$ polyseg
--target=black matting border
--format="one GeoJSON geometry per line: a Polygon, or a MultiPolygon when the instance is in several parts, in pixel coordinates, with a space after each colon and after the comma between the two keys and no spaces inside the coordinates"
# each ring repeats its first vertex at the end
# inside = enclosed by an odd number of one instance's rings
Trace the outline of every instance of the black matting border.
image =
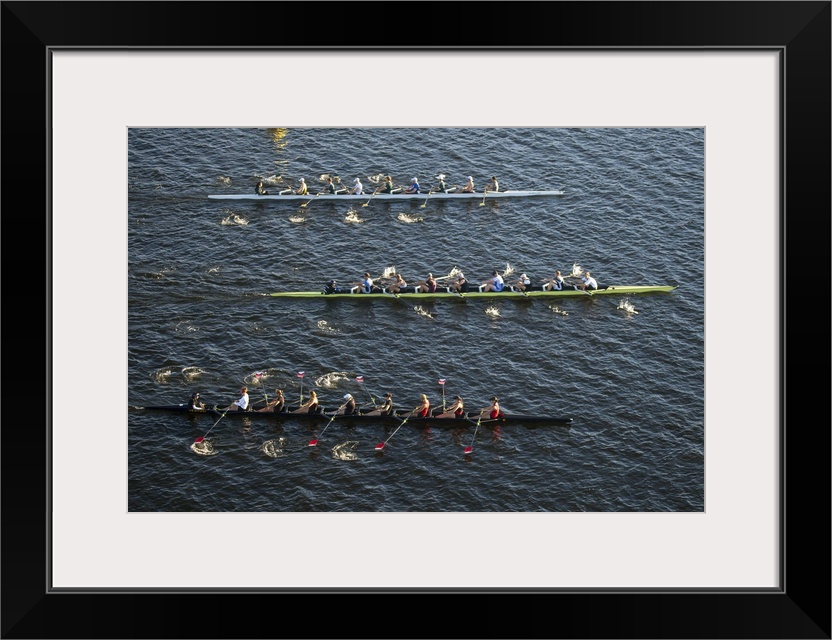
{"type": "Polygon", "coordinates": [[[2,164],[4,333],[2,463],[2,638],[251,638],[256,637],[377,638],[830,638],[830,409],[829,405],[830,247],[830,2],[654,2],[311,3],[289,2],[2,2],[2,164]],[[781,258],[783,286],[751,280],[752,296],[738,288],[738,304],[753,303],[753,296],[781,296],[781,489],[783,549],[781,590],[750,592],[632,592],[456,593],[413,590],[395,594],[363,592],[254,593],[208,592],[53,593],[49,590],[47,540],[49,522],[48,389],[61,381],[43,382],[49,371],[50,283],[48,277],[50,210],[47,182],[49,160],[49,51],[66,47],[97,49],[150,48],[215,48],[456,49],[598,48],[626,50],[676,48],[714,50],[763,48],[780,52],[783,87],[781,258]],[[788,371],[797,385],[788,404],[786,389],[788,371]]]}

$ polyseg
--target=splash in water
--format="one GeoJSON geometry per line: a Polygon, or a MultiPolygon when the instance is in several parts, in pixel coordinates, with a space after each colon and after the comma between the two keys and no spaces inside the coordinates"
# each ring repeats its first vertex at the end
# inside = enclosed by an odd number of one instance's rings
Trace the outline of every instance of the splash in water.
{"type": "Polygon", "coordinates": [[[549,307],[548,307],[552,312],[563,316],[567,316],[568,312],[565,311],[554,305],[549,305],[549,307]]]}
{"type": "Polygon", "coordinates": [[[338,386],[339,382],[347,380],[352,376],[347,372],[332,372],[315,379],[316,386],[324,388],[332,388],[338,386]]]}
{"type": "Polygon", "coordinates": [[[638,311],[635,310],[634,306],[630,303],[628,298],[623,299],[616,308],[625,311],[630,314],[638,314],[638,311]]]}
{"type": "Polygon", "coordinates": [[[231,214],[222,220],[221,224],[225,226],[244,226],[248,225],[248,220],[245,218],[236,214],[231,214]]]}
{"type": "Polygon", "coordinates": [[[414,307],[414,311],[418,314],[428,318],[433,319],[433,317],[431,313],[423,308],[422,306],[418,305],[414,307]]]}
{"type": "Polygon", "coordinates": [[[373,176],[367,176],[367,179],[372,183],[377,184],[383,179],[387,176],[385,174],[380,173],[373,176]]]}
{"type": "Polygon", "coordinates": [[[397,217],[399,221],[410,224],[411,223],[417,223],[425,221],[423,218],[418,216],[403,213],[399,213],[397,217]]]}
{"type": "Polygon", "coordinates": [[[579,277],[583,274],[583,270],[581,266],[577,263],[573,263],[571,273],[566,275],[569,276],[575,277],[579,277]]]}
{"type": "Polygon", "coordinates": [[[286,455],[285,450],[286,438],[280,437],[280,438],[269,440],[265,442],[260,446],[260,450],[266,455],[273,458],[281,457],[286,455]]]}
{"type": "Polygon", "coordinates": [[[317,323],[317,328],[320,333],[327,334],[335,334],[340,332],[338,330],[330,326],[328,322],[324,320],[319,320],[317,323]]]}
{"type": "Polygon", "coordinates": [[[490,306],[485,309],[485,313],[490,316],[495,317],[502,317],[498,308],[494,306],[490,306]]]}
{"type": "Polygon", "coordinates": [[[217,183],[221,184],[230,185],[231,183],[231,178],[227,176],[218,176],[217,179],[217,183]]]}
{"type": "Polygon", "coordinates": [[[185,380],[189,382],[199,379],[205,371],[199,367],[193,366],[182,368],[182,374],[185,380]]]}
{"type": "Polygon", "coordinates": [[[290,215],[288,218],[289,221],[296,224],[302,223],[306,223],[306,218],[304,216],[300,215],[290,215]]]}
{"type": "Polygon", "coordinates": [[[344,220],[345,223],[358,224],[365,222],[365,220],[359,217],[358,212],[354,210],[351,210],[346,213],[344,220]]]}
{"type": "Polygon", "coordinates": [[[502,275],[505,277],[510,275],[514,273],[514,267],[507,262],[506,267],[502,275]]]}
{"type": "Polygon", "coordinates": [[[272,175],[267,177],[263,178],[263,182],[267,184],[274,185],[279,184],[283,182],[283,177],[279,175],[272,175]]]}
{"type": "Polygon", "coordinates": [[[175,373],[174,369],[169,367],[165,367],[160,369],[159,369],[151,374],[151,379],[156,382],[165,383],[169,381],[169,380],[175,373]]]}
{"type": "Polygon", "coordinates": [[[190,447],[193,452],[199,455],[208,456],[216,455],[218,453],[215,449],[211,441],[204,439],[198,442],[194,442],[190,447]]]}
{"type": "Polygon", "coordinates": [[[207,273],[212,274],[221,272],[220,271],[220,267],[212,267],[208,269],[207,273]]]}
{"type": "Polygon", "coordinates": [[[396,267],[394,266],[388,266],[390,267],[386,267],[382,273],[381,277],[382,279],[389,278],[393,277],[396,273],[396,267]]]}
{"type": "Polygon", "coordinates": [[[341,460],[355,460],[359,457],[353,452],[358,443],[357,441],[346,441],[346,442],[339,444],[332,448],[333,458],[341,460]]]}

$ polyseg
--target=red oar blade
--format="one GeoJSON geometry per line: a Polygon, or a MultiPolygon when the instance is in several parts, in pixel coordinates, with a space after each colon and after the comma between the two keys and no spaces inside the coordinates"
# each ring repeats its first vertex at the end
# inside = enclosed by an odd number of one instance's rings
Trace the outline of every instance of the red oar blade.
{"type": "Polygon", "coordinates": [[[464,449],[464,454],[471,454],[473,450],[473,446],[469,446],[464,449]]]}
{"type": "Polygon", "coordinates": [[[199,443],[203,441],[204,441],[204,437],[200,436],[195,441],[195,443],[199,443]]]}
{"type": "Polygon", "coordinates": [[[376,445],[375,450],[378,451],[383,449],[385,445],[383,442],[376,445]]]}
{"type": "Polygon", "coordinates": [[[317,445],[318,441],[317,439],[312,439],[308,444],[308,446],[313,447],[317,445]]]}

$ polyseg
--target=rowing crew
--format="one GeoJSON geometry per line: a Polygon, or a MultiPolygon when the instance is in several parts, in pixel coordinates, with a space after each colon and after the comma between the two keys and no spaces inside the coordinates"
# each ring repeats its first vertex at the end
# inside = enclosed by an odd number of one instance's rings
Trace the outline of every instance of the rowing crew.
{"type": "MultiPolygon", "coordinates": [[[[334,412],[325,413],[320,405],[316,392],[311,389],[309,398],[296,408],[290,409],[286,404],[282,389],[276,389],[274,398],[266,401],[266,405],[259,409],[252,409],[247,387],[243,386],[240,391],[240,398],[221,410],[215,404],[211,409],[225,413],[232,411],[253,411],[267,413],[321,414],[331,416],[371,415],[384,416],[394,416],[393,394],[389,392],[385,393],[383,402],[377,405],[373,398],[373,408],[369,410],[360,410],[353,395],[347,392],[343,397],[344,403],[334,412]]],[[[463,397],[456,395],[452,404],[446,408],[431,409],[431,403],[426,394],[419,394],[419,404],[407,415],[416,417],[449,418],[462,419],[466,418],[463,397]]],[[[505,415],[500,407],[498,396],[491,396],[489,405],[479,411],[480,415],[495,419],[505,415]]],[[[200,397],[200,393],[194,392],[188,403],[188,408],[196,411],[208,409],[200,397]]]]}
{"type": "MultiPolygon", "coordinates": [[[[352,187],[340,187],[340,179],[326,176],[324,188],[316,195],[337,195],[341,194],[356,195],[364,195],[364,187],[359,177],[354,178],[352,187]]],[[[417,194],[423,192],[417,177],[413,177],[409,186],[395,186],[392,176],[384,176],[384,182],[375,189],[372,194],[417,194]]],[[[438,174],[437,179],[439,184],[429,187],[429,193],[475,193],[473,176],[468,176],[466,183],[461,188],[457,185],[447,186],[444,174],[438,174]]],[[[277,195],[309,195],[309,189],[304,178],[299,178],[300,185],[296,188],[289,188],[279,191],[277,195]]],[[[499,185],[496,176],[492,176],[484,189],[484,193],[499,191],[499,185]]],[[[264,187],[263,181],[258,181],[255,187],[255,195],[270,195],[264,187]]]]}
{"type": "MultiPolygon", "coordinates": [[[[591,291],[608,288],[599,284],[589,271],[583,272],[578,283],[567,283],[558,269],[551,279],[542,280],[539,286],[532,284],[532,280],[526,273],[522,273],[516,281],[508,283],[498,270],[493,270],[491,276],[477,285],[472,285],[461,271],[450,277],[454,280],[443,288],[448,292],[464,294],[471,291],[484,292],[501,292],[505,290],[524,292],[533,290],[552,291],[560,291],[566,289],[591,291]]],[[[436,293],[439,289],[437,279],[429,272],[424,280],[420,280],[414,285],[409,285],[400,273],[395,273],[392,277],[373,279],[369,272],[365,272],[361,280],[351,284],[346,290],[339,287],[335,279],[331,279],[324,287],[324,294],[349,293],[353,294],[388,293],[396,295],[403,293],[436,293]]]]}

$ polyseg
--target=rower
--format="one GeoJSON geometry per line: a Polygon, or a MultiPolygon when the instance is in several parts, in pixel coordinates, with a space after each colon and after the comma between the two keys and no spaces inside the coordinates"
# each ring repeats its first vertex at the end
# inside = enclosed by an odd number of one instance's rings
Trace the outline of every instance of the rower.
{"type": "Polygon", "coordinates": [[[457,395],[454,398],[454,403],[449,406],[446,411],[445,411],[434,417],[441,418],[452,418],[461,419],[466,417],[465,413],[463,400],[461,396],[457,395]]]}
{"type": "Polygon", "coordinates": [[[523,291],[529,290],[531,287],[531,279],[524,273],[522,273],[516,282],[515,286],[518,290],[523,291]]]}
{"type": "Polygon", "coordinates": [[[359,178],[356,177],[353,182],[354,187],[347,192],[350,194],[357,195],[361,195],[363,192],[363,186],[359,178]]]}
{"type": "Polygon", "coordinates": [[[432,273],[428,273],[427,277],[424,281],[420,281],[416,288],[418,292],[435,293],[437,289],[437,282],[434,278],[432,273]]]}
{"type": "Polygon", "coordinates": [[[385,415],[393,415],[393,397],[392,393],[388,392],[384,394],[384,400],[383,404],[368,412],[364,415],[378,416],[385,415]]]}
{"type": "Polygon", "coordinates": [[[241,397],[226,408],[225,411],[236,411],[240,410],[244,411],[248,409],[249,405],[249,398],[248,391],[247,387],[244,386],[240,389],[241,397]]]}
{"type": "Polygon", "coordinates": [[[354,285],[351,289],[351,292],[358,290],[358,293],[366,294],[373,293],[379,293],[381,290],[375,285],[373,280],[368,271],[365,273],[362,280],[354,285]]]}
{"type": "Polygon", "coordinates": [[[319,404],[316,392],[312,389],[308,400],[290,413],[306,413],[311,414],[318,413],[319,404]]]}
{"type": "Polygon", "coordinates": [[[419,193],[420,189],[420,185],[419,185],[417,177],[413,177],[410,185],[405,191],[405,193],[411,194],[415,193],[419,193]]]}
{"type": "Polygon", "coordinates": [[[205,410],[205,405],[201,402],[199,393],[195,391],[192,395],[188,403],[188,408],[191,410],[205,410]]]}
{"type": "Polygon", "coordinates": [[[269,195],[268,191],[265,190],[263,186],[263,182],[259,181],[256,186],[255,189],[255,193],[258,195],[269,195]]]}
{"type": "Polygon", "coordinates": [[[582,283],[580,286],[581,290],[587,290],[585,289],[596,290],[599,288],[596,279],[592,277],[590,271],[585,271],[581,278],[582,283]]]}
{"type": "Polygon", "coordinates": [[[354,398],[349,392],[342,397],[345,402],[343,406],[338,410],[337,415],[343,415],[347,416],[357,414],[356,403],[354,398]]]}
{"type": "Polygon", "coordinates": [[[486,186],[484,190],[486,192],[492,191],[493,192],[499,192],[499,187],[498,182],[496,176],[492,176],[489,182],[486,186]]]}
{"type": "Polygon", "coordinates": [[[308,188],[305,182],[304,178],[300,178],[300,184],[298,188],[293,192],[297,195],[307,195],[308,193],[308,188]]]}
{"type": "Polygon", "coordinates": [[[561,270],[556,270],[553,278],[545,282],[542,286],[542,290],[562,291],[564,284],[564,280],[561,274],[561,270]]]}
{"type": "Polygon", "coordinates": [[[401,274],[396,273],[394,282],[387,287],[387,290],[392,293],[397,294],[406,291],[407,283],[401,274]]]}
{"type": "Polygon", "coordinates": [[[496,419],[499,417],[503,417],[504,413],[500,410],[499,400],[497,396],[492,396],[490,400],[491,404],[487,407],[482,409],[481,413],[486,411],[489,412],[489,417],[492,419],[496,419]]]}
{"type": "Polygon", "coordinates": [[[488,291],[500,292],[504,289],[504,281],[497,270],[493,270],[491,279],[481,283],[480,288],[481,291],[490,292],[488,291]]]}
{"type": "Polygon", "coordinates": [[[465,185],[462,187],[461,192],[466,193],[474,193],[474,181],[472,176],[469,176],[465,185]]]}
{"type": "Polygon", "coordinates": [[[392,176],[388,175],[385,180],[384,184],[375,191],[375,193],[383,193],[392,194],[400,189],[394,189],[392,176]]]}
{"type": "Polygon", "coordinates": [[[269,412],[280,413],[285,410],[285,398],[281,389],[275,389],[275,397],[267,402],[266,406],[256,411],[258,412],[269,412]]]}
{"type": "Polygon", "coordinates": [[[434,190],[434,192],[441,193],[449,193],[457,190],[457,187],[455,186],[448,188],[444,178],[447,177],[443,174],[440,174],[436,177],[439,181],[438,186],[434,190]]]}
{"type": "Polygon", "coordinates": [[[337,192],[335,185],[331,177],[327,177],[325,185],[322,192],[324,194],[328,194],[335,195],[337,192]]]}
{"type": "Polygon", "coordinates": [[[457,281],[448,287],[459,293],[464,293],[468,292],[470,288],[470,284],[467,280],[462,272],[457,273],[457,281]]]}
{"type": "Polygon", "coordinates": [[[427,394],[420,394],[420,405],[416,407],[414,411],[414,415],[418,417],[430,417],[430,402],[426,395],[427,394]]]}

